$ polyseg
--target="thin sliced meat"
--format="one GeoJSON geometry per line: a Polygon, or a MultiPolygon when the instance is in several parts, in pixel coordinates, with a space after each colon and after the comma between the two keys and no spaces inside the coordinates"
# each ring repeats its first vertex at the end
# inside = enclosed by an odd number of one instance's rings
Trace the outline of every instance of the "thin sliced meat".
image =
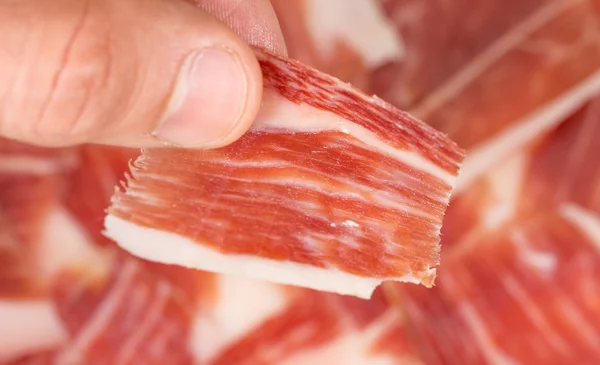
{"type": "Polygon", "coordinates": [[[596,96],[594,99],[581,108],[538,144],[532,152],[525,180],[527,184],[522,188],[527,192],[520,200],[521,210],[525,212],[542,211],[561,202],[574,202],[600,215],[600,138],[600,96],[596,96]]]}
{"type": "Polygon", "coordinates": [[[456,196],[448,210],[443,231],[444,249],[441,270],[446,274],[440,277],[435,289],[427,291],[416,288],[387,287],[401,293],[422,355],[430,364],[465,363],[522,363],[526,364],[593,363],[600,361],[597,349],[600,342],[600,283],[597,278],[600,265],[600,216],[598,208],[598,178],[600,174],[596,136],[600,125],[599,98],[595,97],[563,121],[549,134],[540,136],[527,147],[491,167],[466,190],[456,196]]]}
{"type": "Polygon", "coordinates": [[[130,162],[139,156],[139,150],[91,145],[87,145],[78,148],[78,156],[79,164],[71,172],[68,177],[69,181],[69,188],[65,193],[65,205],[73,216],[77,217],[78,222],[83,226],[96,244],[107,245],[114,245],[102,233],[104,222],[104,216],[102,212],[110,206],[110,198],[119,184],[128,168],[130,162]]]}
{"type": "Polygon", "coordinates": [[[191,341],[196,359],[199,365],[214,363],[219,358],[225,356],[231,359],[231,355],[222,355],[233,352],[242,361],[253,361],[252,351],[240,350],[238,343],[249,337],[256,338],[256,334],[259,328],[266,322],[286,311],[305,292],[298,288],[273,284],[267,282],[232,276],[203,273],[202,275],[210,275],[210,280],[204,279],[202,293],[199,297],[198,304],[192,327],[191,341]]]}
{"type": "MultiPolygon", "coordinates": [[[[4,164],[5,169],[0,168],[0,321],[0,362],[20,361],[24,363],[42,361],[38,356],[29,356],[38,352],[47,353],[68,341],[68,332],[57,311],[50,292],[56,278],[65,270],[85,269],[86,277],[98,271],[102,271],[103,261],[73,218],[62,208],[62,200],[69,189],[68,174],[78,160],[76,149],[51,149],[34,147],[7,140],[0,140],[0,165],[9,160],[16,164],[4,164]]],[[[101,219],[100,210],[97,218],[101,219]]]]}
{"type": "Polygon", "coordinates": [[[126,255],[119,255],[107,276],[90,278],[80,272],[63,275],[56,283],[54,291],[55,300],[62,318],[71,334],[71,339],[68,344],[58,349],[55,355],[55,364],[164,364],[167,358],[170,365],[188,365],[194,364],[189,345],[189,329],[194,307],[186,294],[159,275],[154,275],[143,263],[126,255]]]}
{"type": "Polygon", "coordinates": [[[365,297],[383,280],[397,280],[432,285],[438,260],[440,228],[463,153],[452,141],[423,123],[377,99],[370,98],[340,81],[296,62],[257,51],[264,75],[264,105],[251,131],[234,144],[217,150],[149,149],[135,162],[125,191],[117,191],[105,223],[107,236],[135,255],[153,261],[230,274],[241,274],[280,283],[365,297]]]}
{"type": "Polygon", "coordinates": [[[286,42],[289,56],[360,88],[367,87],[372,70],[387,63],[398,61],[404,56],[404,49],[401,37],[376,0],[271,0],[279,19],[286,42]]]}
{"type": "Polygon", "coordinates": [[[30,353],[9,362],[1,362],[2,365],[89,364],[144,364],[161,365],[166,363],[178,365],[190,365],[195,364],[191,350],[189,333],[194,306],[187,294],[160,275],[155,275],[149,267],[137,259],[125,254],[117,254],[112,262],[110,270],[105,271],[103,275],[91,275],[84,271],[73,271],[63,273],[53,286],[53,301],[61,320],[69,334],[68,340],[49,350],[30,353]]]}
{"type": "Polygon", "coordinates": [[[600,362],[600,354],[597,349],[600,344],[600,284],[597,279],[600,274],[600,217],[578,206],[569,204],[525,220],[498,235],[481,235],[479,243],[445,260],[442,265],[445,275],[441,276],[434,291],[419,290],[415,288],[402,288],[413,327],[418,334],[421,353],[429,364],[465,363],[472,364],[591,364],[600,362]]]}
{"type": "MultiPolygon", "coordinates": [[[[380,59],[383,65],[361,63],[357,52],[350,52],[348,47],[333,47],[336,43],[344,44],[345,37],[330,30],[342,29],[339,24],[351,24],[352,32],[343,33],[348,37],[353,33],[369,34],[369,22],[352,20],[350,16],[345,17],[329,3],[315,0],[321,9],[311,16],[312,1],[298,0],[289,5],[284,0],[277,6],[292,56],[358,85],[362,88],[411,113],[447,134],[462,147],[469,149],[457,186],[458,192],[468,188],[490,165],[535,139],[539,135],[550,131],[567,116],[582,105],[589,96],[600,90],[600,45],[598,16],[600,8],[594,0],[563,0],[499,1],[495,0],[438,2],[411,0],[373,0],[368,2],[381,15],[380,26],[395,25],[398,44],[403,43],[403,54],[380,59]],[[329,36],[327,53],[336,55],[325,62],[317,44],[325,42],[329,36]]],[[[374,41],[371,46],[378,49],[374,41]]]]}
{"type": "Polygon", "coordinates": [[[556,0],[479,0],[475,2],[468,0],[438,1],[406,0],[371,0],[380,6],[396,29],[405,45],[404,57],[387,63],[374,71],[370,79],[370,91],[401,108],[411,108],[422,102],[451,79],[456,74],[470,67],[471,61],[486,50],[489,45],[494,43],[545,4],[556,0]]]}
{"type": "Polygon", "coordinates": [[[0,297],[37,297],[43,290],[38,275],[35,251],[42,237],[45,220],[59,200],[56,194],[62,180],[56,176],[14,176],[0,175],[0,235],[1,239],[0,244],[0,297]]]}
{"type": "Polygon", "coordinates": [[[56,149],[33,146],[0,137],[0,174],[46,175],[67,171],[78,163],[76,149],[71,149],[67,148],[61,149],[56,149]]]}
{"type": "Polygon", "coordinates": [[[473,238],[477,241],[482,234],[493,235],[504,229],[506,225],[523,217],[521,206],[534,192],[525,188],[527,184],[527,177],[532,166],[531,153],[533,149],[531,145],[513,152],[497,163],[492,165],[488,171],[477,179],[465,190],[454,196],[445,215],[444,224],[441,231],[443,251],[448,251],[448,249],[458,244],[462,246],[469,245],[473,238]]]}
{"type": "Polygon", "coordinates": [[[596,96],[547,134],[541,135],[527,146],[514,152],[499,163],[493,164],[486,173],[473,182],[467,190],[455,195],[447,211],[442,232],[443,240],[442,245],[446,248],[455,244],[468,245],[470,238],[484,234],[494,235],[506,225],[533,214],[551,209],[562,203],[574,202],[589,210],[600,213],[600,163],[597,158],[600,154],[600,143],[596,137],[600,132],[600,96],[596,96]]]}
{"type": "Polygon", "coordinates": [[[469,155],[465,160],[457,187],[457,192],[465,189],[492,164],[500,160],[504,156],[536,139],[540,134],[547,133],[579,108],[600,89],[600,26],[597,13],[589,0],[561,0],[547,2],[529,16],[513,27],[441,87],[432,92],[426,100],[410,109],[415,115],[447,134],[461,146],[469,150],[469,155]]]}
{"type": "Polygon", "coordinates": [[[43,236],[47,217],[58,201],[56,192],[61,180],[52,175],[42,176],[8,175],[0,173],[0,356],[0,362],[9,361],[32,352],[46,350],[64,342],[66,338],[66,333],[47,295],[48,282],[42,273],[37,259],[38,248],[43,236]]]}
{"type": "Polygon", "coordinates": [[[7,362],[1,362],[0,364],[5,365],[54,365],[54,358],[56,352],[53,350],[47,350],[49,351],[38,352],[26,355],[14,360],[7,362]]]}
{"type": "Polygon", "coordinates": [[[336,364],[361,365],[365,364],[416,365],[422,364],[411,345],[403,329],[404,319],[402,312],[389,305],[379,289],[374,293],[373,298],[369,301],[327,293],[320,293],[303,289],[286,307],[275,314],[234,343],[206,365],[247,365],[252,364],[275,365],[336,364]]]}

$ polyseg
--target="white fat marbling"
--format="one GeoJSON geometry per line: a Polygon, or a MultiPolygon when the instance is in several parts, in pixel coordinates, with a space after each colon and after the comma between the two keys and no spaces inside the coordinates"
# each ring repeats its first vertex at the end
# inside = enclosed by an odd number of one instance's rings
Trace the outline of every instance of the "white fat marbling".
{"type": "Polygon", "coordinates": [[[430,174],[440,179],[450,186],[454,185],[455,177],[442,168],[431,161],[416,153],[397,149],[382,141],[376,134],[361,126],[351,122],[331,112],[320,110],[306,104],[295,104],[272,91],[266,90],[263,96],[263,104],[260,113],[252,126],[253,130],[270,129],[281,129],[292,132],[310,132],[341,131],[351,135],[373,150],[396,159],[414,168],[430,174]]]}
{"type": "MultiPolygon", "coordinates": [[[[298,365],[331,364],[358,365],[364,364],[381,365],[393,365],[398,364],[399,359],[391,354],[383,351],[373,351],[372,345],[399,320],[399,315],[396,309],[390,309],[377,320],[364,330],[358,330],[351,327],[342,332],[342,335],[333,341],[327,343],[323,346],[300,351],[284,360],[280,365],[298,365]]],[[[279,357],[276,349],[266,349],[260,358],[267,358],[271,357],[275,359],[279,357]],[[268,352],[274,352],[272,355],[268,352]]]]}
{"type": "Polygon", "coordinates": [[[39,268],[42,276],[49,280],[57,274],[66,269],[84,269],[85,274],[90,276],[99,277],[106,275],[110,265],[107,258],[103,256],[91,240],[78,222],[62,207],[58,207],[48,215],[36,254],[39,268]]]}
{"type": "Polygon", "coordinates": [[[402,59],[405,51],[403,42],[398,31],[396,31],[394,24],[387,19],[383,11],[375,1],[369,0],[305,0],[305,9],[307,13],[308,28],[319,52],[329,58],[335,57],[331,45],[337,41],[342,40],[358,53],[369,68],[374,68],[387,62],[402,59]]]}
{"type": "Polygon", "coordinates": [[[14,300],[2,299],[0,303],[0,362],[8,362],[29,353],[46,350],[60,345],[68,340],[68,332],[63,326],[51,300],[42,299],[38,300],[14,300]]]}
{"type": "MultiPolygon", "coordinates": [[[[171,233],[150,228],[142,227],[109,214],[105,220],[105,235],[117,242],[122,248],[137,256],[152,261],[225,274],[239,275],[281,284],[299,286],[322,291],[354,296],[367,299],[371,297],[373,290],[384,280],[390,280],[416,283],[420,283],[419,279],[411,275],[395,278],[367,278],[332,269],[323,269],[307,265],[290,262],[284,262],[244,255],[225,255],[211,249],[199,242],[171,233]]],[[[435,274],[435,269],[429,269],[426,274],[435,274]]]]}
{"type": "Polygon", "coordinates": [[[249,279],[235,276],[220,275],[217,282],[217,298],[210,307],[200,309],[194,321],[190,341],[190,346],[197,360],[203,363],[207,363],[215,356],[264,322],[284,309],[288,303],[286,293],[282,287],[262,281],[249,279]]]}
{"type": "Polygon", "coordinates": [[[600,249],[600,217],[596,214],[576,204],[566,204],[561,207],[561,214],[574,225],[580,228],[582,232],[588,236],[590,240],[599,251],[600,249]]]}
{"type": "Polygon", "coordinates": [[[512,127],[491,140],[471,150],[464,161],[456,185],[455,194],[464,190],[492,165],[506,155],[507,151],[512,151],[524,145],[547,132],[557,125],[587,102],[600,90],[600,71],[597,71],[585,81],[560,96],[537,109],[531,114],[526,116],[512,127]]]}

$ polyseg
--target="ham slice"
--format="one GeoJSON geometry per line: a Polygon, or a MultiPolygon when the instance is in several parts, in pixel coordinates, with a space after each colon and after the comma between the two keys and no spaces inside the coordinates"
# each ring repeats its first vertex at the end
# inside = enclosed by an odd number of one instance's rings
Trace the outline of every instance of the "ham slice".
{"type": "Polygon", "coordinates": [[[481,235],[478,242],[446,258],[442,266],[446,275],[440,277],[435,292],[407,290],[405,306],[420,339],[418,344],[428,364],[467,363],[514,364],[573,364],[596,363],[600,360],[598,349],[600,342],[600,284],[598,280],[600,273],[600,221],[597,216],[577,205],[560,205],[556,210],[540,214],[525,220],[513,228],[497,235],[481,235]]]}
{"type": "Polygon", "coordinates": [[[404,54],[404,45],[400,33],[396,31],[394,24],[386,15],[377,1],[369,0],[271,0],[280,22],[285,39],[289,56],[362,89],[369,85],[372,70],[403,58],[404,54]]]}
{"type": "MultiPolygon", "coordinates": [[[[101,239],[94,242],[93,225],[84,222],[100,220],[110,196],[100,194],[90,201],[79,220],[73,220],[63,206],[80,209],[78,205],[66,204],[83,190],[81,176],[101,176],[109,182],[128,157],[129,152],[89,146],[80,150],[78,161],[84,161],[94,157],[97,170],[81,167],[64,174],[70,178],[60,180],[65,189],[57,189],[56,176],[7,176],[0,195],[4,212],[10,212],[13,223],[9,226],[21,231],[19,242],[11,242],[11,249],[23,252],[25,268],[32,268],[24,281],[14,276],[3,277],[4,288],[16,290],[0,292],[0,315],[3,324],[0,328],[0,365],[79,364],[143,364],[209,365],[278,364],[301,365],[311,361],[333,361],[343,355],[348,364],[368,364],[374,361],[392,365],[421,364],[403,330],[405,318],[401,311],[389,306],[379,290],[371,302],[251,280],[211,274],[146,262],[130,256],[101,239]],[[24,289],[23,282],[37,283],[35,293],[24,289]]],[[[87,185],[99,193],[103,190],[97,183],[87,185]]],[[[13,232],[5,225],[0,227],[0,233],[13,232]]],[[[17,264],[22,262],[12,258],[8,263],[17,264]]]]}
{"type": "Polygon", "coordinates": [[[193,306],[188,295],[174,292],[179,289],[162,276],[154,274],[146,265],[123,254],[114,262],[108,275],[93,281],[87,280],[85,276],[77,273],[62,276],[54,286],[55,301],[64,322],[69,330],[71,337],[69,342],[55,351],[54,360],[56,364],[132,364],[139,363],[157,365],[164,364],[167,357],[170,364],[183,365],[190,365],[194,364],[188,341],[188,336],[193,306]]]}
{"type": "Polygon", "coordinates": [[[590,1],[581,0],[546,2],[522,22],[508,31],[470,64],[411,111],[434,127],[449,134],[460,146],[469,149],[469,155],[465,160],[457,187],[457,191],[465,189],[492,164],[513,151],[528,144],[542,134],[550,132],[600,90],[600,42],[595,35],[599,32],[598,14],[590,1]]]}
{"type": "MultiPolygon", "coordinates": [[[[53,192],[57,185],[56,176],[34,176],[12,175],[0,172],[0,353],[0,363],[21,356],[29,352],[44,350],[60,344],[66,340],[66,332],[46,294],[46,279],[40,274],[37,256],[37,248],[42,238],[45,220],[57,200],[53,192]]],[[[7,160],[0,154],[0,164],[7,160]]]]}
{"type": "Polygon", "coordinates": [[[370,90],[401,108],[411,108],[436,94],[453,76],[473,69],[473,65],[489,46],[493,45],[545,4],[557,1],[535,0],[524,1],[518,0],[479,0],[475,2],[467,0],[458,0],[448,3],[437,1],[403,0],[371,0],[378,5],[387,16],[389,23],[393,24],[405,47],[404,57],[391,60],[374,70],[370,78],[370,90]]]}
{"type": "Polygon", "coordinates": [[[194,364],[188,341],[194,307],[196,279],[139,261],[110,245],[100,233],[104,209],[108,204],[115,185],[124,172],[131,154],[129,150],[91,146],[69,149],[52,149],[38,148],[0,139],[0,166],[9,166],[4,170],[0,167],[0,324],[0,365],[49,364],[113,364],[126,363],[163,364],[168,355],[171,364],[186,365],[194,364]],[[19,160],[19,165],[5,162],[19,160]]]}
{"type": "Polygon", "coordinates": [[[307,290],[300,290],[278,311],[243,335],[205,364],[214,365],[248,365],[252,364],[277,365],[334,364],[360,365],[365,364],[400,365],[419,365],[423,364],[412,346],[404,329],[405,317],[403,312],[391,306],[381,290],[376,290],[371,300],[367,301],[355,298],[307,290]]]}
{"type": "Polygon", "coordinates": [[[9,175],[46,175],[63,171],[67,171],[77,163],[77,153],[72,149],[49,149],[32,146],[5,139],[0,137],[0,174],[9,175]]]}
{"type": "Polygon", "coordinates": [[[265,77],[264,105],[251,131],[231,146],[211,151],[168,149],[146,150],[134,164],[125,191],[116,191],[106,221],[106,235],[135,255],[153,261],[224,273],[245,275],[275,282],[365,297],[383,280],[395,280],[432,285],[439,258],[439,231],[463,153],[452,141],[421,122],[376,98],[370,98],[340,81],[296,62],[256,51],[265,77]]]}
{"type": "MultiPolygon", "coordinates": [[[[367,300],[145,261],[131,256],[100,233],[110,197],[136,151],[91,146],[53,150],[32,147],[0,139],[0,365],[112,364],[239,365],[376,364],[380,365],[439,364],[600,364],[600,162],[600,98],[590,99],[598,88],[598,0],[494,0],[466,1],[372,0],[383,5],[389,19],[380,29],[395,23],[406,49],[401,59],[378,68],[371,79],[360,45],[343,39],[358,30],[364,31],[378,24],[361,22],[349,30],[340,22],[347,13],[329,14],[323,10],[340,4],[336,1],[274,0],[290,46],[290,54],[346,80],[372,86],[382,98],[409,110],[470,150],[465,178],[444,216],[440,273],[434,288],[385,283],[367,300]],[[288,36],[293,29],[301,29],[295,43],[288,36]],[[316,19],[335,23],[313,28],[316,19]]],[[[408,182],[379,150],[357,138],[365,135],[342,127],[358,125],[344,121],[339,129],[322,131],[337,116],[311,104],[311,93],[320,93],[332,105],[355,94],[344,85],[326,82],[292,95],[272,78],[280,71],[267,72],[266,104],[253,130],[236,145],[215,151],[150,150],[136,163],[129,189],[116,195],[147,223],[174,214],[180,222],[168,221],[183,238],[193,226],[200,232],[211,222],[215,236],[264,232],[270,237],[299,229],[303,235],[324,219],[343,217],[321,225],[346,230],[338,242],[312,240],[301,244],[319,245],[321,256],[307,256],[307,247],[286,251],[263,250],[250,256],[261,260],[277,251],[288,272],[299,274],[292,263],[321,259],[329,273],[355,256],[338,256],[340,243],[356,242],[354,222],[364,227],[383,226],[384,220],[373,219],[373,207],[404,204],[406,215],[422,209],[420,195],[391,194],[390,176],[402,176],[399,186],[434,198],[423,173],[408,182]],[[364,211],[340,211],[340,200],[325,200],[321,196],[348,190],[368,203],[364,211]],[[209,218],[199,223],[197,216],[181,214],[187,206],[209,218]],[[376,153],[372,159],[356,154],[357,146],[376,153]],[[302,215],[293,222],[283,213],[301,211],[302,215]],[[237,221],[222,220],[220,214],[232,212],[237,221]],[[275,158],[268,153],[277,147],[285,151],[275,158]],[[277,222],[262,228],[266,216],[277,222]],[[254,226],[232,224],[247,223],[251,213],[254,226]],[[213,200],[201,200],[204,190],[213,200]],[[345,160],[362,167],[336,163],[345,160]]],[[[127,217],[119,217],[140,233],[152,228],[127,217]]],[[[375,140],[392,147],[397,135],[382,133],[375,140]]],[[[370,110],[394,110],[369,97],[370,110]]],[[[166,240],[160,252],[168,252],[173,241],[166,240]]],[[[239,257],[236,253],[219,251],[227,257],[239,257]]],[[[259,249],[272,247],[259,240],[259,249]]]]}
{"type": "Polygon", "coordinates": [[[598,279],[600,264],[600,164],[597,157],[600,150],[600,143],[596,137],[600,129],[600,97],[597,96],[567,118],[551,133],[539,137],[528,146],[506,158],[474,182],[471,188],[457,195],[450,208],[444,230],[444,257],[441,267],[445,274],[438,281],[435,289],[429,291],[395,286],[386,287],[391,292],[401,293],[423,357],[430,364],[462,363],[537,364],[572,363],[597,363],[600,359],[597,349],[600,342],[600,283],[598,279]]]}

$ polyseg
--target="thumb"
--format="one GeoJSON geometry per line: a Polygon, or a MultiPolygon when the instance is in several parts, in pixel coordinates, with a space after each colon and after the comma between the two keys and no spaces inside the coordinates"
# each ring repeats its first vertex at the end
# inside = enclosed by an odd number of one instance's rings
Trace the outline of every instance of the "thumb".
{"type": "Polygon", "coordinates": [[[81,143],[98,143],[137,147],[169,145],[196,148],[218,147],[232,142],[246,132],[258,112],[262,95],[262,79],[258,62],[249,46],[224,25],[202,10],[182,0],[58,0],[50,1],[23,0],[0,2],[0,136],[40,145],[59,146],[81,143]]]}

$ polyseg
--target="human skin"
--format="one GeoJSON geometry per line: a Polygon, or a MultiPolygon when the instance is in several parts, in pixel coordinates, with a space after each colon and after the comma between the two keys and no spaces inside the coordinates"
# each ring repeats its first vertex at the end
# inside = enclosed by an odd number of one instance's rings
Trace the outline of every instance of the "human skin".
{"type": "Polygon", "coordinates": [[[0,136],[43,146],[65,146],[83,143],[96,143],[129,147],[179,146],[189,148],[213,148],[231,143],[247,131],[257,114],[262,99],[262,77],[258,63],[249,44],[262,47],[279,54],[285,54],[285,44],[274,12],[268,0],[7,0],[0,0],[0,136]]]}

